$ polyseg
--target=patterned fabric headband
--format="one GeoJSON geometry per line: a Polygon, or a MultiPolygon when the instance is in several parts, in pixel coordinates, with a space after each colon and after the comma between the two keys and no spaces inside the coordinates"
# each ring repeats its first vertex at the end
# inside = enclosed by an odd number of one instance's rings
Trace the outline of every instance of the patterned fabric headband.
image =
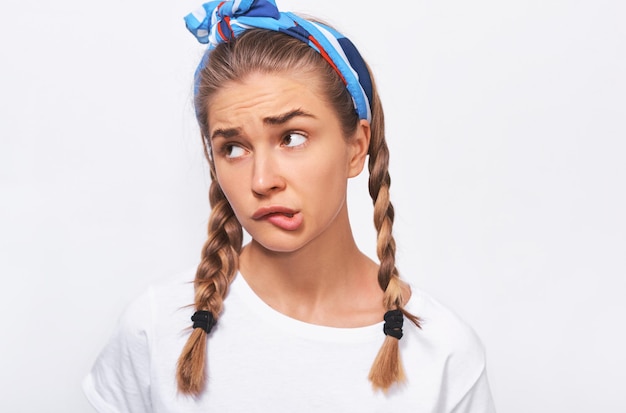
{"type": "MultiPolygon", "coordinates": [[[[317,51],[329,63],[342,79],[352,97],[359,118],[371,121],[370,103],[372,96],[372,83],[365,63],[358,51],[351,41],[335,30],[322,24],[309,21],[288,12],[279,12],[274,0],[232,0],[230,1],[213,1],[206,3],[199,9],[186,16],[185,20],[188,30],[203,44],[207,43],[209,52],[219,44],[228,42],[248,29],[257,28],[281,32],[301,40],[317,51]]],[[[198,67],[198,71],[204,67],[207,54],[198,67]]]]}

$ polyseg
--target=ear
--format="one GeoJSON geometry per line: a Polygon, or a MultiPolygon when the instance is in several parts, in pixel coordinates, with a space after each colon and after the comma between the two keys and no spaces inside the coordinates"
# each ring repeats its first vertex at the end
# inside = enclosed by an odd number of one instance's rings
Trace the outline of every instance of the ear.
{"type": "Polygon", "coordinates": [[[361,119],[353,137],[348,141],[350,154],[348,175],[350,179],[358,175],[362,172],[368,152],[371,134],[370,123],[366,120],[361,119]]]}

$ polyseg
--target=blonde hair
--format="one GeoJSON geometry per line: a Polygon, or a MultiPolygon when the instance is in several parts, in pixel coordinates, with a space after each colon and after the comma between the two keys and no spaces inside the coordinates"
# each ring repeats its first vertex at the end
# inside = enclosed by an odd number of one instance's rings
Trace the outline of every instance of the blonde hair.
{"type": "MultiPolygon", "coordinates": [[[[210,153],[208,108],[211,98],[225,82],[241,79],[252,73],[284,73],[289,72],[310,73],[321,81],[321,89],[337,115],[346,138],[353,135],[359,123],[352,99],[341,79],[329,64],[314,50],[302,41],[281,33],[253,28],[229,43],[218,45],[205,60],[204,67],[198,72],[196,81],[195,108],[211,173],[210,200],[212,208],[208,226],[208,238],[202,250],[202,258],[197,270],[195,281],[195,310],[210,311],[216,321],[221,314],[225,297],[238,268],[238,259],[242,246],[242,229],[217,182],[215,168],[210,153]]],[[[419,319],[402,309],[407,297],[403,297],[403,291],[408,291],[404,282],[400,280],[395,264],[395,241],[392,234],[394,210],[389,198],[390,177],[388,172],[389,152],[385,139],[383,110],[374,84],[373,87],[371,137],[369,149],[369,190],[374,206],[374,222],[377,232],[377,253],[379,260],[378,282],[384,293],[384,307],[388,310],[400,309],[406,317],[419,327],[419,319]]],[[[179,392],[198,396],[206,384],[206,332],[200,328],[194,328],[178,360],[177,377],[179,392]]],[[[397,339],[387,335],[371,369],[369,378],[375,388],[385,391],[395,383],[404,380],[397,339]]]]}

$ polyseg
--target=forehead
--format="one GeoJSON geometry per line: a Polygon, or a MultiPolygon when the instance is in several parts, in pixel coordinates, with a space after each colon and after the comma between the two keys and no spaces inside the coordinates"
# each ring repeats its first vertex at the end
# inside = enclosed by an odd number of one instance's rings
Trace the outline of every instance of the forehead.
{"type": "Polygon", "coordinates": [[[238,81],[231,81],[224,83],[208,102],[208,110],[209,124],[212,130],[218,125],[236,123],[243,121],[249,121],[253,118],[261,118],[275,115],[296,109],[300,109],[310,113],[316,113],[320,116],[327,117],[333,115],[319,86],[319,80],[311,74],[275,73],[270,74],[254,73],[238,81]]]}

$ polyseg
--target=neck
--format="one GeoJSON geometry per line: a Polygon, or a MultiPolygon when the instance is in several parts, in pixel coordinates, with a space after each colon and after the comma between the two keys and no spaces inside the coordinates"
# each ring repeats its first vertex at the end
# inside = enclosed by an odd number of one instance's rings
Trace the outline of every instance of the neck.
{"type": "Polygon", "coordinates": [[[240,259],[240,270],[245,279],[258,296],[273,308],[287,315],[300,320],[317,324],[340,326],[366,325],[379,321],[382,304],[382,293],[377,282],[377,265],[359,250],[352,235],[346,211],[345,216],[338,218],[346,222],[333,230],[327,231],[297,250],[288,252],[277,252],[269,250],[253,240],[243,249],[240,259]]]}

